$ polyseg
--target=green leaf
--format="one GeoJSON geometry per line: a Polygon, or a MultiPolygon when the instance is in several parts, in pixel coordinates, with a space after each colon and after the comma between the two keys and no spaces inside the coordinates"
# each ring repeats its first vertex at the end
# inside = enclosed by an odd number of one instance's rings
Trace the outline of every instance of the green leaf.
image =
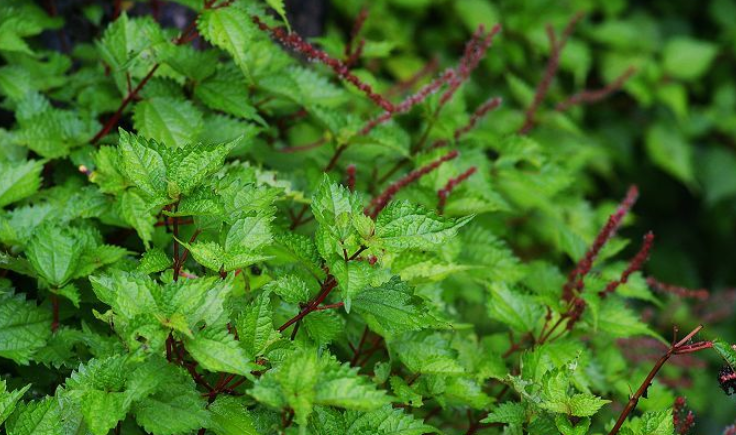
{"type": "Polygon", "coordinates": [[[337,281],[344,304],[346,312],[350,312],[352,300],[370,285],[374,271],[371,265],[366,262],[346,262],[342,259],[338,259],[331,265],[330,270],[337,281]]]}
{"type": "Polygon", "coordinates": [[[203,115],[190,101],[166,97],[155,97],[135,105],[134,114],[134,125],[141,135],[171,147],[180,147],[192,143],[198,135],[203,126],[203,115]]]}
{"type": "Polygon", "coordinates": [[[419,420],[409,413],[405,413],[400,409],[395,409],[390,406],[385,406],[369,412],[347,411],[344,416],[347,429],[346,435],[421,435],[429,433],[442,433],[438,429],[426,424],[419,420]]]}
{"type": "Polygon", "coordinates": [[[206,402],[196,388],[190,376],[184,370],[179,369],[165,380],[157,385],[157,391],[135,404],[132,408],[132,412],[135,416],[136,420],[146,431],[156,435],[170,435],[190,433],[201,427],[208,427],[210,414],[205,409],[206,402]]]}
{"type": "Polygon", "coordinates": [[[137,268],[137,270],[143,273],[148,274],[165,270],[172,266],[173,262],[163,250],[159,248],[154,248],[154,249],[146,251],[143,255],[137,268]]]}
{"type": "Polygon", "coordinates": [[[124,419],[127,413],[129,405],[126,395],[123,393],[109,392],[97,390],[90,390],[82,393],[80,398],[81,404],[81,409],[85,421],[90,431],[95,435],[105,435],[116,426],[118,422],[124,419]]]}
{"type": "Polygon", "coordinates": [[[285,302],[295,304],[309,300],[311,293],[305,282],[297,276],[293,275],[287,275],[281,277],[277,280],[271,282],[266,285],[265,288],[281,297],[285,302]]]}
{"type": "Polygon", "coordinates": [[[39,308],[33,303],[26,301],[24,295],[5,294],[0,297],[0,357],[12,359],[19,364],[27,364],[37,350],[45,346],[47,341],[51,335],[51,314],[49,310],[39,308]]]}
{"type": "Polygon", "coordinates": [[[226,8],[208,9],[202,12],[197,23],[199,32],[207,41],[229,53],[241,68],[248,69],[246,52],[259,31],[252,22],[248,13],[244,10],[237,7],[228,7],[226,8]]]}
{"type": "Polygon", "coordinates": [[[62,435],[62,429],[61,412],[58,401],[52,397],[47,397],[43,400],[30,402],[26,404],[19,404],[15,412],[8,420],[6,424],[6,428],[8,435],[62,435]]]}
{"type": "Polygon", "coordinates": [[[281,365],[269,371],[257,381],[249,393],[259,401],[278,408],[288,406],[295,411],[295,421],[301,425],[306,425],[315,405],[325,405],[360,410],[376,409],[390,401],[383,391],[376,390],[375,386],[370,383],[369,379],[358,375],[358,368],[351,368],[347,363],[341,364],[326,352],[319,358],[312,350],[292,353],[281,365]]]}
{"type": "Polygon", "coordinates": [[[236,398],[228,396],[219,396],[208,408],[211,414],[209,428],[217,435],[258,435],[259,433],[255,427],[251,416],[247,408],[247,404],[236,398]]]}
{"type": "Polygon", "coordinates": [[[197,332],[193,339],[187,338],[184,339],[184,345],[186,349],[191,355],[204,369],[212,371],[219,372],[238,374],[243,376],[250,377],[250,372],[258,369],[258,366],[250,362],[246,354],[232,335],[224,327],[216,328],[212,326],[201,331],[197,332]]]}
{"type": "Polygon", "coordinates": [[[693,152],[692,145],[687,142],[680,132],[672,126],[667,126],[660,124],[656,124],[648,130],[646,136],[646,145],[649,156],[655,164],[681,181],[690,186],[694,185],[693,152]]]}
{"type": "Polygon", "coordinates": [[[354,298],[353,303],[355,311],[361,315],[372,330],[376,331],[385,336],[390,337],[406,332],[418,330],[438,325],[437,321],[430,313],[424,301],[415,295],[411,287],[405,282],[401,281],[397,278],[392,278],[392,280],[382,285],[361,293],[354,298]]]}
{"type": "Polygon", "coordinates": [[[72,228],[63,228],[52,225],[44,225],[34,233],[26,252],[28,259],[36,272],[52,286],[59,287],[67,283],[74,275],[83,253],[83,246],[80,238],[80,233],[72,228]]]}
{"type": "Polygon", "coordinates": [[[285,9],[283,0],[266,0],[266,2],[282,19],[286,25],[288,32],[291,32],[291,28],[287,19],[286,11],[285,9]]]}
{"type": "Polygon", "coordinates": [[[494,423],[517,424],[523,424],[526,420],[526,409],[524,404],[519,402],[504,402],[493,408],[486,418],[480,421],[483,423],[494,423]]]}
{"type": "Polygon", "coordinates": [[[2,174],[2,178],[0,178],[0,208],[25,198],[35,193],[39,188],[41,184],[41,173],[43,166],[42,161],[35,161],[31,160],[24,163],[20,163],[0,162],[0,174],[2,174]]]}
{"type": "Polygon", "coordinates": [[[457,356],[457,351],[451,348],[448,340],[440,333],[425,331],[415,333],[408,333],[391,342],[391,347],[401,361],[411,372],[425,374],[450,375],[460,375],[466,372],[459,362],[457,356]]]}
{"type": "Polygon", "coordinates": [[[119,131],[120,137],[118,148],[122,172],[129,181],[151,197],[166,196],[167,174],[165,162],[160,152],[158,144],[120,129],[119,131]]]}
{"type": "Polygon", "coordinates": [[[269,292],[262,292],[248,306],[238,320],[237,327],[239,341],[249,356],[253,357],[262,355],[268,346],[281,338],[280,334],[274,329],[273,322],[273,317],[269,292]]]}
{"type": "Polygon", "coordinates": [[[466,217],[458,219],[452,219],[444,218],[427,209],[405,202],[394,202],[384,209],[378,216],[376,220],[376,245],[392,252],[398,252],[409,249],[424,250],[435,250],[440,248],[444,242],[456,235],[458,229],[468,223],[473,217],[466,217]]]}
{"type": "Polygon", "coordinates": [[[717,45],[712,43],[684,37],[677,37],[669,40],[665,46],[663,52],[663,63],[665,71],[672,77],[684,80],[693,80],[698,78],[704,74],[709,68],[717,53],[718,49],[717,45]]]}
{"type": "Polygon", "coordinates": [[[220,111],[249,120],[255,120],[263,122],[251,102],[248,89],[247,84],[242,75],[236,68],[231,68],[226,65],[218,69],[216,73],[197,85],[195,89],[195,96],[211,109],[220,111]]]}
{"type": "Polygon", "coordinates": [[[727,363],[732,369],[736,370],[736,351],[733,346],[724,341],[720,339],[714,339],[712,342],[714,348],[721,356],[727,363]]]}
{"type": "Polygon", "coordinates": [[[533,330],[540,319],[543,315],[544,311],[543,307],[536,302],[533,297],[512,290],[502,283],[495,283],[490,286],[491,296],[488,302],[488,309],[490,317],[506,324],[512,328],[520,332],[528,332],[533,330]]]}
{"type": "Polygon", "coordinates": [[[153,237],[154,226],[156,222],[156,217],[152,214],[150,204],[140,195],[134,190],[127,190],[116,204],[118,208],[118,212],[126,223],[135,229],[138,235],[148,248],[153,237]]]}
{"type": "Polygon", "coordinates": [[[173,168],[170,178],[172,182],[176,183],[182,194],[189,195],[195,187],[199,186],[206,178],[221,168],[227,155],[233,146],[225,144],[210,147],[198,146],[188,148],[186,156],[173,168]]]}
{"type": "Polygon", "coordinates": [[[28,390],[31,386],[30,384],[20,389],[9,392],[7,391],[6,382],[5,380],[0,380],[0,424],[4,422],[11,414],[15,409],[17,403],[20,399],[28,390]]]}

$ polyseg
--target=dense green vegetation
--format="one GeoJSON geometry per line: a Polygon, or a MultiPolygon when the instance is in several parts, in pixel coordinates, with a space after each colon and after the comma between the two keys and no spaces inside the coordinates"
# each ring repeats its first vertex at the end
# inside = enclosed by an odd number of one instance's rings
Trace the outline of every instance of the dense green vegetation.
{"type": "Polygon", "coordinates": [[[0,421],[7,435],[126,434],[348,434],[353,435],[490,434],[604,434],[649,435],[711,433],[733,435],[736,352],[732,346],[736,274],[729,261],[736,228],[736,83],[733,79],[736,5],[726,0],[691,5],[685,2],[450,0],[307,1],[294,11],[280,0],[64,1],[5,0],[0,5],[0,421]]]}

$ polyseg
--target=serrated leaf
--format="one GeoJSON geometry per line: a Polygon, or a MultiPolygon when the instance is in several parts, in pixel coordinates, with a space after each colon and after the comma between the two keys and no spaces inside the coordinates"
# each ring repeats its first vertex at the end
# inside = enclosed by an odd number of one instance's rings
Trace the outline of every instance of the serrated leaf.
{"type": "Polygon", "coordinates": [[[411,249],[422,250],[429,250],[438,249],[443,242],[456,235],[458,229],[469,222],[473,217],[466,217],[458,219],[450,219],[439,216],[433,212],[407,202],[394,202],[385,208],[378,216],[376,220],[376,244],[385,249],[394,252],[411,249]]]}
{"type": "Polygon", "coordinates": [[[250,372],[258,369],[258,366],[250,362],[243,349],[239,347],[238,343],[230,333],[223,327],[216,330],[211,327],[198,332],[193,339],[184,338],[184,346],[191,355],[203,368],[211,371],[238,374],[243,376],[250,377],[250,372]]]}
{"type": "Polygon", "coordinates": [[[732,369],[736,370],[736,350],[734,350],[733,346],[724,341],[719,339],[712,340],[713,347],[721,356],[732,369]]]}
{"type": "Polygon", "coordinates": [[[203,114],[189,101],[166,97],[155,97],[135,105],[134,114],[134,124],[140,134],[170,147],[180,147],[192,143],[198,135],[203,125],[203,114]]]}
{"type": "Polygon", "coordinates": [[[430,314],[423,300],[415,295],[411,287],[405,282],[393,277],[391,281],[357,295],[353,301],[354,310],[363,317],[372,330],[377,331],[388,337],[437,325],[437,321],[430,314]]]}
{"type": "Polygon", "coordinates": [[[172,182],[176,183],[182,194],[188,195],[209,176],[221,168],[227,155],[232,147],[230,144],[224,144],[211,147],[206,147],[202,146],[189,148],[187,155],[174,167],[170,177],[172,182]]]}
{"type": "Polygon", "coordinates": [[[43,168],[42,162],[38,161],[27,161],[23,163],[0,162],[0,173],[2,176],[0,179],[0,208],[34,194],[39,188],[41,184],[41,171],[43,168]]]}
{"type": "Polygon", "coordinates": [[[421,435],[429,433],[442,433],[436,428],[426,424],[409,413],[405,413],[400,409],[395,409],[390,406],[385,406],[381,408],[370,412],[347,411],[344,415],[346,428],[347,428],[346,435],[421,435]]]}
{"type": "Polygon", "coordinates": [[[513,291],[503,284],[498,283],[490,286],[492,296],[488,302],[488,311],[491,318],[502,322],[514,329],[521,332],[528,332],[533,330],[539,320],[543,316],[544,308],[531,297],[517,291],[513,291]]]}
{"type": "Polygon", "coordinates": [[[158,145],[154,143],[120,129],[119,133],[120,137],[118,148],[122,172],[129,181],[151,197],[166,196],[167,178],[166,165],[163,157],[157,149],[158,145]]]}
{"type": "Polygon", "coordinates": [[[0,301],[0,357],[9,358],[20,364],[27,364],[37,350],[45,345],[51,334],[51,312],[38,307],[33,303],[26,301],[24,295],[3,295],[0,301]]]}
{"type": "Polygon", "coordinates": [[[11,392],[7,391],[6,382],[5,380],[0,380],[0,424],[4,422],[11,414],[14,410],[18,401],[27,392],[31,385],[30,384],[20,389],[11,392]]]}
{"type": "Polygon", "coordinates": [[[526,417],[526,410],[524,404],[519,402],[504,402],[493,408],[486,418],[480,421],[486,423],[524,424],[526,417]]]}
{"type": "Polygon", "coordinates": [[[44,225],[34,233],[26,251],[28,259],[36,272],[52,286],[59,287],[65,284],[73,277],[82,256],[84,246],[78,238],[80,234],[69,228],[63,228],[51,225],[44,225]]]}
{"type": "Polygon", "coordinates": [[[19,404],[15,412],[8,420],[6,424],[6,428],[8,435],[62,435],[62,425],[60,415],[60,409],[58,401],[52,397],[47,397],[43,400],[30,402],[26,404],[19,404]]]}
{"type": "Polygon", "coordinates": [[[138,266],[137,270],[143,273],[148,274],[165,270],[172,266],[172,261],[162,249],[158,248],[154,248],[145,252],[142,257],[138,266]]]}
{"type": "Polygon", "coordinates": [[[270,344],[280,339],[280,334],[274,329],[273,322],[273,316],[271,308],[270,294],[267,292],[262,292],[248,306],[238,320],[237,327],[239,341],[249,356],[253,357],[261,355],[270,344]]]}
{"type": "Polygon", "coordinates": [[[211,414],[209,428],[217,435],[257,435],[259,434],[254,425],[253,421],[247,408],[246,404],[236,398],[227,396],[219,396],[208,408],[211,414]]]}
{"type": "Polygon", "coordinates": [[[239,66],[248,70],[246,52],[258,31],[247,12],[237,7],[224,8],[210,9],[203,11],[197,23],[198,30],[206,40],[215,46],[228,52],[239,66]]]}
{"type": "Polygon", "coordinates": [[[171,377],[158,385],[158,391],[138,402],[132,408],[132,412],[135,416],[137,422],[148,432],[158,435],[171,435],[189,433],[199,428],[209,426],[209,414],[205,409],[206,402],[196,389],[193,380],[183,371],[179,370],[176,375],[171,377]]]}
{"type": "Polygon", "coordinates": [[[125,222],[135,229],[138,235],[148,248],[153,238],[154,227],[156,219],[151,212],[150,204],[144,199],[134,190],[127,190],[116,204],[118,208],[119,213],[125,222]]]}

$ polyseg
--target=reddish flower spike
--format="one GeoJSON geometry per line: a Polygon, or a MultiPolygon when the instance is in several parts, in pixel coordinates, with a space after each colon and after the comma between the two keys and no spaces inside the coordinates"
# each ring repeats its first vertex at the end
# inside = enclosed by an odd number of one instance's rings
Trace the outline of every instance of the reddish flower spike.
{"type": "Polygon", "coordinates": [[[673,407],[673,422],[675,429],[675,433],[679,435],[686,435],[692,429],[695,424],[695,417],[692,411],[688,410],[686,404],[686,398],[680,396],[675,399],[673,407]]]}
{"type": "Polygon", "coordinates": [[[362,81],[356,76],[350,72],[348,66],[342,61],[332,58],[324,52],[305,41],[295,33],[288,33],[281,28],[277,28],[271,27],[261,21],[259,17],[253,15],[252,19],[255,24],[263,31],[269,32],[272,36],[283,44],[299,52],[309,59],[318,61],[324,64],[330,68],[340,77],[350,83],[365,94],[378,105],[388,112],[392,112],[395,110],[394,105],[379,94],[373,91],[371,86],[362,81]]]}
{"type": "Polygon", "coordinates": [[[442,214],[443,213],[447,198],[451,193],[458,185],[466,180],[471,176],[477,171],[477,167],[472,167],[467,170],[458,176],[454,178],[450,178],[444,187],[437,192],[438,198],[438,204],[437,208],[439,213],[442,214]]]}
{"type": "Polygon", "coordinates": [[[570,273],[566,282],[563,288],[563,299],[568,302],[572,300],[574,290],[581,291],[584,287],[584,278],[590,271],[594,262],[603,246],[613,237],[620,226],[624,218],[635,202],[638,197],[638,188],[635,186],[631,186],[615,213],[610,216],[607,222],[597,236],[592,245],[576,266],[570,273]]]}
{"type": "Polygon", "coordinates": [[[463,82],[467,80],[483,58],[490,47],[495,36],[501,30],[501,26],[496,24],[487,34],[483,25],[480,25],[469,42],[466,44],[465,51],[454,76],[449,83],[449,89],[440,97],[440,106],[446,104],[452,97],[463,82]]]}
{"type": "Polygon", "coordinates": [[[708,299],[710,293],[705,289],[690,289],[683,287],[664,283],[657,280],[653,277],[647,277],[646,281],[649,287],[654,290],[663,293],[669,293],[682,298],[692,298],[702,300],[708,299]]]}
{"type": "Polygon", "coordinates": [[[387,111],[368,122],[360,131],[361,136],[367,134],[375,127],[389,120],[396,114],[408,112],[412,108],[436,92],[447,83],[448,88],[440,98],[440,107],[446,104],[463,82],[467,80],[472,72],[477,66],[490,47],[493,39],[501,29],[501,25],[496,25],[489,32],[485,33],[485,28],[481,25],[474,33],[471,39],[466,45],[465,52],[456,69],[447,69],[437,78],[423,87],[416,93],[409,96],[395,106],[393,111],[387,111]]]}
{"type": "Polygon", "coordinates": [[[350,38],[346,44],[344,53],[345,57],[345,64],[349,66],[355,64],[362,53],[365,44],[365,40],[361,39],[358,43],[357,47],[353,50],[353,45],[357,39],[360,32],[368,16],[368,11],[366,8],[362,8],[355,20],[351,31],[350,38]]]}
{"type": "Polygon", "coordinates": [[[444,163],[450,160],[457,158],[459,154],[457,151],[451,151],[438,159],[416,170],[411,172],[387,187],[380,195],[376,196],[364,210],[364,213],[374,219],[388,204],[391,200],[400,190],[436,169],[444,163]]]}
{"type": "Polygon", "coordinates": [[[569,21],[562,34],[560,41],[558,43],[554,30],[551,26],[547,26],[546,30],[550,44],[550,54],[543,77],[536,89],[532,102],[526,112],[524,122],[518,133],[525,136],[534,126],[536,113],[547,94],[550,86],[559,68],[559,59],[568,39],[578,22],[584,17],[584,13],[578,13],[569,21]]]}
{"type": "Polygon", "coordinates": [[[610,282],[603,291],[599,292],[599,296],[606,297],[609,293],[613,293],[619,285],[626,283],[631,274],[641,269],[643,265],[647,260],[654,240],[654,234],[650,232],[645,235],[641,248],[638,253],[633,257],[628,266],[622,273],[620,279],[610,282]]]}
{"type": "Polygon", "coordinates": [[[594,90],[585,90],[556,105],[556,111],[564,111],[575,105],[584,104],[589,104],[597,102],[606,98],[615,92],[621,89],[627,80],[631,78],[636,72],[636,68],[630,66],[625,72],[608,85],[600,89],[594,90]]]}

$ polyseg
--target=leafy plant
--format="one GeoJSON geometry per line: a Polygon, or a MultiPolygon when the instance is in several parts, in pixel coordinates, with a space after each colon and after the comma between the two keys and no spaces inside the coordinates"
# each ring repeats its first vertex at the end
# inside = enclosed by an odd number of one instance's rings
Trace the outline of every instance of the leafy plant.
{"type": "MultiPolygon", "coordinates": [[[[702,325],[669,343],[660,336],[672,326],[649,324],[639,313],[657,309],[672,295],[706,299],[708,294],[641,275],[655,241],[650,231],[628,261],[621,261],[628,242],[615,234],[624,226],[640,192],[631,186],[619,206],[586,201],[593,170],[604,153],[589,148],[575,112],[631,85],[639,69],[626,67],[601,87],[574,91],[552,110],[545,109],[556,75],[573,73],[579,85],[590,72],[564,56],[581,56],[572,35],[587,15],[567,12],[560,32],[549,24],[547,60],[536,88],[508,71],[508,91],[518,103],[507,104],[473,77],[506,41],[501,26],[485,20],[494,8],[476,0],[455,7],[471,33],[453,65],[436,74],[430,62],[407,75],[406,59],[392,55],[391,39],[369,39],[370,9],[358,11],[350,32],[331,32],[315,45],[291,28],[283,1],[180,0],[192,21],[181,30],[161,24],[159,1],[150,1],[151,16],[117,2],[111,7],[85,5],[84,16],[100,33],[69,46],[70,36],[52,1],[47,11],[26,0],[9,0],[0,5],[0,92],[11,119],[0,132],[0,268],[0,357],[5,379],[0,385],[0,419],[9,435],[114,434],[392,434],[458,433],[669,434],[691,430],[695,415],[656,377],[662,369],[676,376],[688,369],[665,362],[713,348],[727,364],[718,381],[731,393],[736,352],[727,341],[698,339],[702,325]],[[662,351],[647,365],[626,352],[662,351]],[[61,52],[42,45],[50,30],[61,52]],[[641,385],[630,394],[629,380],[641,385]]],[[[686,81],[703,75],[715,53],[708,44],[679,39],[665,53],[664,68],[686,81]],[[699,61],[683,68],[682,56],[699,61]]],[[[689,181],[689,166],[661,158],[673,132],[655,125],[647,134],[650,157],[680,179],[689,181]]],[[[703,390],[718,390],[714,374],[703,390]]]]}

